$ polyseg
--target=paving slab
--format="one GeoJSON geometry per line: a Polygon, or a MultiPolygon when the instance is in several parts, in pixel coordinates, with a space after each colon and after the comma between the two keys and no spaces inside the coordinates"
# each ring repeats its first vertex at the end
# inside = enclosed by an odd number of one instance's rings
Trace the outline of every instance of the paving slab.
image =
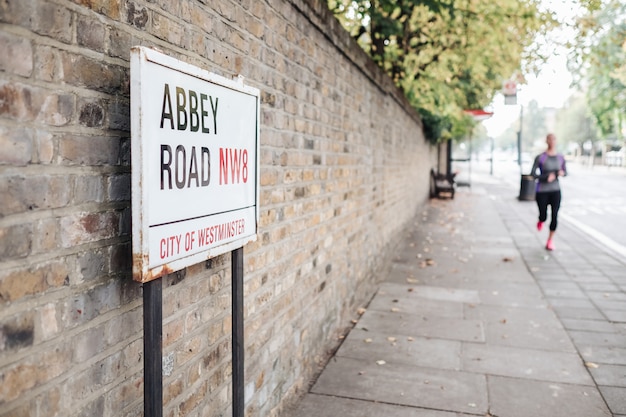
{"type": "Polygon", "coordinates": [[[626,365],[621,365],[602,364],[590,368],[591,374],[598,385],[602,385],[609,386],[626,388],[626,365]]]}
{"type": "Polygon", "coordinates": [[[605,364],[626,365],[626,347],[596,346],[587,346],[583,345],[579,347],[580,353],[584,360],[589,362],[601,364],[605,364]]]}
{"type": "Polygon", "coordinates": [[[300,403],[298,409],[290,416],[295,417],[391,417],[460,417],[460,414],[414,407],[400,406],[399,405],[353,399],[343,398],[326,395],[310,394],[300,403]]]}
{"type": "Polygon", "coordinates": [[[448,340],[407,336],[399,333],[396,329],[391,328],[384,332],[375,332],[356,329],[352,330],[335,355],[357,359],[370,360],[374,357],[392,364],[403,364],[415,366],[432,367],[444,369],[457,370],[461,368],[461,342],[448,340]]]}
{"type": "Polygon", "coordinates": [[[373,361],[367,361],[338,357],[330,362],[312,389],[313,393],[417,407],[453,412],[462,412],[483,415],[488,411],[486,376],[470,373],[430,368],[388,364],[380,365],[373,361]]]}
{"type": "Polygon", "coordinates": [[[421,298],[413,292],[413,286],[397,285],[398,289],[392,289],[387,285],[380,290],[367,307],[368,310],[373,310],[391,312],[391,311],[398,312],[407,313],[418,316],[433,316],[454,318],[463,319],[463,303],[433,300],[421,298]]]}
{"type": "Polygon", "coordinates": [[[490,412],[491,416],[506,417],[593,417],[611,417],[612,415],[604,401],[595,387],[548,382],[493,376],[488,376],[489,395],[491,405],[490,412]]]}
{"type": "Polygon", "coordinates": [[[495,345],[464,343],[462,355],[462,370],[491,375],[496,375],[535,380],[586,385],[593,385],[594,383],[577,353],[569,353],[495,345]]]}
{"type": "Polygon", "coordinates": [[[376,332],[389,332],[390,329],[395,329],[395,333],[416,337],[426,337],[452,340],[480,342],[485,340],[483,322],[478,320],[470,320],[442,317],[438,317],[434,311],[431,316],[421,316],[397,312],[389,312],[368,310],[361,318],[355,328],[376,332]]]}
{"type": "Polygon", "coordinates": [[[518,308],[512,307],[504,309],[499,307],[478,305],[470,308],[466,308],[465,318],[482,320],[485,333],[485,342],[489,344],[525,348],[548,350],[563,352],[576,352],[576,348],[572,343],[567,333],[552,311],[546,307],[540,308],[518,308]]]}
{"type": "Polygon", "coordinates": [[[614,324],[607,321],[601,320],[575,319],[569,319],[565,318],[561,320],[564,326],[568,330],[574,330],[594,332],[607,333],[612,333],[618,331],[614,324]]]}
{"type": "Polygon", "coordinates": [[[626,346],[626,336],[618,333],[606,333],[582,331],[570,331],[569,334],[575,345],[586,345],[612,347],[622,347],[626,346]]]}
{"type": "Polygon", "coordinates": [[[618,387],[613,387],[599,386],[600,390],[602,394],[610,408],[612,412],[621,415],[626,415],[626,388],[618,387]]]}

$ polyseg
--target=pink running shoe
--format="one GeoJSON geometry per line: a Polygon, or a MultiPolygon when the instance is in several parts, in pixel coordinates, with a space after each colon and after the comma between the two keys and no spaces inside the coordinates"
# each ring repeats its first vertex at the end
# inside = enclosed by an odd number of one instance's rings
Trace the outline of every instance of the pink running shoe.
{"type": "Polygon", "coordinates": [[[543,226],[543,222],[539,221],[537,223],[537,230],[540,231],[542,230],[543,226]]]}
{"type": "Polygon", "coordinates": [[[553,251],[554,249],[554,245],[552,241],[553,240],[548,240],[546,245],[546,249],[550,251],[553,251]]]}

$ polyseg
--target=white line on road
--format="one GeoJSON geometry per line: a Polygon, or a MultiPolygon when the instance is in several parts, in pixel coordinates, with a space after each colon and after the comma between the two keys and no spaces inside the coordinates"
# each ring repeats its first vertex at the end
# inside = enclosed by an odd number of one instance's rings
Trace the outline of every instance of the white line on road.
{"type": "Polygon", "coordinates": [[[619,254],[625,258],[626,258],[626,248],[605,235],[592,228],[568,215],[564,213],[559,213],[561,218],[565,220],[586,234],[590,236],[619,254]]]}

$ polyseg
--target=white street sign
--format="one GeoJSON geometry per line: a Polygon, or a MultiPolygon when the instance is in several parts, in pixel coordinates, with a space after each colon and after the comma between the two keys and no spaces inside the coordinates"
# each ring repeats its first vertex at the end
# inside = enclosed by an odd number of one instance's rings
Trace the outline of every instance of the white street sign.
{"type": "Polygon", "coordinates": [[[206,71],[145,47],[134,47],[131,51],[131,80],[133,279],[145,282],[240,247],[256,238],[258,218],[259,180],[259,90],[206,71]]]}

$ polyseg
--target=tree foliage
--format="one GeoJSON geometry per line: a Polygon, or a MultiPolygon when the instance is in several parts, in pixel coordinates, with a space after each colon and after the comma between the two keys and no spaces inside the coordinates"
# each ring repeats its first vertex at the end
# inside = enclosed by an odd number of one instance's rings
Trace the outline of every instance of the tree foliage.
{"type": "Polygon", "coordinates": [[[579,30],[570,62],[570,70],[576,75],[578,83],[587,91],[587,101],[602,136],[615,139],[622,138],[622,132],[626,127],[626,117],[625,113],[626,105],[626,3],[622,0],[594,0],[593,2],[580,1],[586,7],[587,13],[576,22],[579,30]]]}
{"type": "Polygon", "coordinates": [[[522,74],[543,58],[533,43],[536,34],[547,30],[554,21],[549,13],[540,11],[537,0],[329,0],[329,6],[352,35],[403,91],[411,103],[422,116],[427,136],[433,141],[463,136],[473,124],[463,113],[464,109],[482,108],[490,103],[504,80],[515,74],[522,74]]]}
{"type": "Polygon", "coordinates": [[[555,132],[560,142],[565,144],[572,143],[577,144],[579,148],[583,148],[586,142],[595,143],[598,139],[598,129],[595,122],[595,119],[591,113],[584,96],[581,94],[570,97],[565,106],[558,111],[557,115],[555,132]]]}

